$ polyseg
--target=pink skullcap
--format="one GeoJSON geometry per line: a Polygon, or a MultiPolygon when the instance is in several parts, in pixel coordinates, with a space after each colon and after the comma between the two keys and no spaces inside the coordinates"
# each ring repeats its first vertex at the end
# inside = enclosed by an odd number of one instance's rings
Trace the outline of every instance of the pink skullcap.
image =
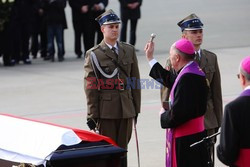
{"type": "Polygon", "coordinates": [[[190,41],[186,39],[181,39],[175,42],[175,47],[180,51],[187,54],[193,54],[195,53],[195,49],[191,41],[190,41]]]}
{"type": "Polygon", "coordinates": [[[248,56],[244,58],[241,62],[241,68],[249,74],[250,74],[250,56],[248,56]]]}

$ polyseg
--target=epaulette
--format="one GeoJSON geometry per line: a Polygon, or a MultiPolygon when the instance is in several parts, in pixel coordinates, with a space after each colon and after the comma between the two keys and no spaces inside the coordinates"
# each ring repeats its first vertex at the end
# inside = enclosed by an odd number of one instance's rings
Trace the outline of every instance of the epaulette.
{"type": "Polygon", "coordinates": [[[203,51],[208,53],[211,54],[215,55],[216,57],[216,54],[208,50],[204,49],[202,49],[203,51]]]}
{"type": "Polygon", "coordinates": [[[94,51],[100,47],[99,43],[98,45],[96,45],[88,50],[86,53],[86,55],[92,53],[90,52],[94,51]]]}
{"type": "Polygon", "coordinates": [[[100,45],[99,44],[95,46],[90,49],[90,51],[93,51],[100,47],[100,45]]]}
{"type": "Polygon", "coordinates": [[[133,45],[122,41],[120,41],[122,44],[127,45],[133,47],[135,47],[133,45]]]}

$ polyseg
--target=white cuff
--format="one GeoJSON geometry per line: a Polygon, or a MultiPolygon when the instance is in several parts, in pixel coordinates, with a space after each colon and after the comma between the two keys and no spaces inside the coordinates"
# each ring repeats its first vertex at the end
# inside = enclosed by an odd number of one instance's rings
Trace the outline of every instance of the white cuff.
{"type": "Polygon", "coordinates": [[[153,59],[149,61],[149,66],[150,64],[151,68],[157,63],[157,60],[153,59]]]}

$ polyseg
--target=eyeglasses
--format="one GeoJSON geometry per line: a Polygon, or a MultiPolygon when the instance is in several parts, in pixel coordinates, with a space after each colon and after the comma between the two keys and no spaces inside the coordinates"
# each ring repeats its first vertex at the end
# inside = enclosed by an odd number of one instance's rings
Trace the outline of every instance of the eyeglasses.
{"type": "Polygon", "coordinates": [[[240,79],[240,74],[237,74],[237,78],[240,79]]]}

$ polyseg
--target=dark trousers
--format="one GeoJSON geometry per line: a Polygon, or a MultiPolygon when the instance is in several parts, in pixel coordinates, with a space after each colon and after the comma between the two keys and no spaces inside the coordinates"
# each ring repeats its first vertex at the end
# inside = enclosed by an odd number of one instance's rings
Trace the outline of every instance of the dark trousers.
{"type": "Polygon", "coordinates": [[[127,32],[127,26],[128,20],[130,20],[130,37],[129,42],[131,45],[135,45],[136,41],[136,33],[137,23],[138,19],[126,19],[122,19],[122,23],[121,32],[120,41],[126,42],[127,32]]]}
{"type": "Polygon", "coordinates": [[[62,58],[63,56],[63,26],[61,25],[48,25],[47,33],[48,35],[48,51],[49,55],[53,60],[55,52],[54,43],[54,37],[56,40],[58,51],[58,58],[62,58]]]}
{"type": "Polygon", "coordinates": [[[75,54],[79,56],[82,55],[81,42],[81,41],[83,37],[84,53],[92,47],[93,47],[93,45],[91,41],[91,25],[89,23],[85,23],[73,22],[74,31],[75,41],[75,54]]]}
{"type": "Polygon", "coordinates": [[[31,52],[34,57],[36,57],[39,50],[40,50],[41,56],[42,57],[46,57],[47,55],[47,31],[45,27],[41,32],[36,32],[32,35],[31,52]]]}
{"type": "Polygon", "coordinates": [[[2,31],[0,31],[0,58],[2,55],[3,59],[3,62],[5,66],[9,66],[12,65],[12,58],[11,54],[12,56],[11,48],[12,50],[11,45],[10,33],[12,33],[9,31],[9,27],[6,28],[2,31]]]}
{"type": "Polygon", "coordinates": [[[97,22],[93,19],[94,22],[91,23],[92,26],[91,31],[92,29],[91,33],[90,40],[92,47],[95,46],[95,45],[100,43],[103,39],[103,33],[101,31],[99,23],[97,22]]]}
{"type": "MultiPolygon", "coordinates": [[[[217,138],[215,137],[211,139],[211,143],[207,143],[209,144],[208,147],[208,154],[210,154],[211,166],[214,166],[215,158],[215,150],[214,146],[215,148],[214,144],[216,143],[217,138]]],[[[218,128],[213,128],[215,129],[207,129],[206,131],[206,135],[209,136],[210,136],[218,132],[218,128]]]]}
{"type": "Polygon", "coordinates": [[[24,24],[16,24],[14,28],[13,26],[13,32],[11,36],[12,36],[13,44],[13,55],[16,62],[18,62],[21,60],[25,60],[29,59],[29,41],[32,31],[32,27],[31,25],[27,23],[22,23],[24,24]],[[17,26],[19,27],[16,27],[17,26]]]}

